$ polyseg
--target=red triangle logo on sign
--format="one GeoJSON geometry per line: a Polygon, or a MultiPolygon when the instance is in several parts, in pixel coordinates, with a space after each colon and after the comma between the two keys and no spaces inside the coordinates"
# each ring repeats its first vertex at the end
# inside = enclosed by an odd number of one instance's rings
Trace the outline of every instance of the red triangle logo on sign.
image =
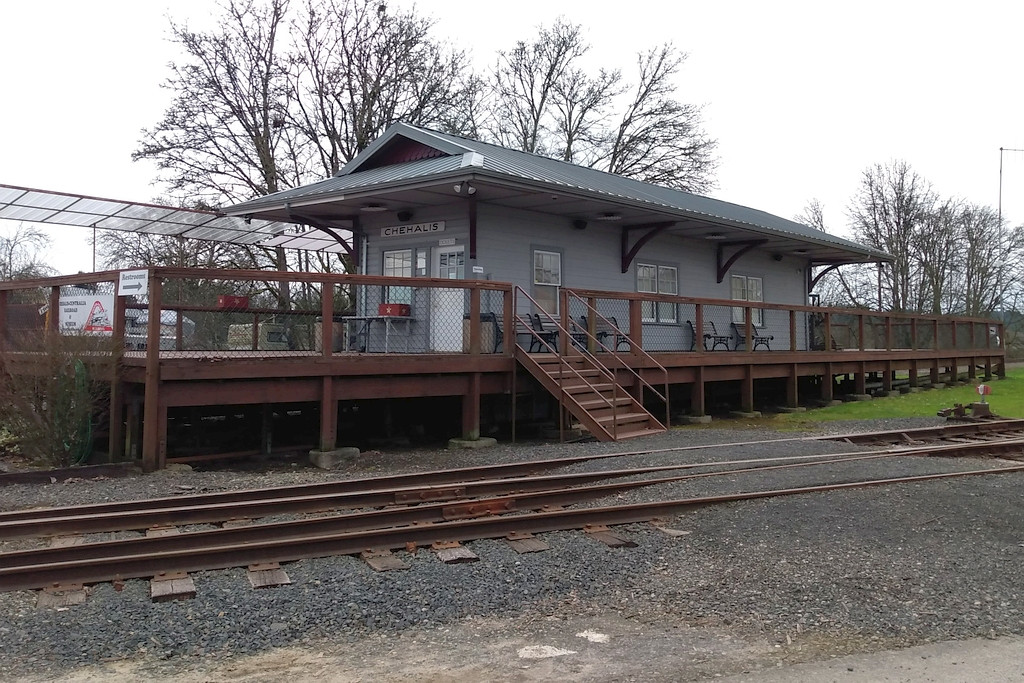
{"type": "Polygon", "coordinates": [[[82,328],[84,332],[113,332],[112,327],[108,315],[100,301],[95,301],[92,307],[87,320],[85,324],[82,328]]]}

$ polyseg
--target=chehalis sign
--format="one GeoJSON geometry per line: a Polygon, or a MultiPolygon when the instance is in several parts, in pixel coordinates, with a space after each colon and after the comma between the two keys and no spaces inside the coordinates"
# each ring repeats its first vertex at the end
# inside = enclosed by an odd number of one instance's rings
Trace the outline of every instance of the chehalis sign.
{"type": "Polygon", "coordinates": [[[441,232],[445,230],[445,221],[430,222],[387,227],[381,228],[381,237],[388,237],[407,236],[416,235],[423,235],[441,232]]]}

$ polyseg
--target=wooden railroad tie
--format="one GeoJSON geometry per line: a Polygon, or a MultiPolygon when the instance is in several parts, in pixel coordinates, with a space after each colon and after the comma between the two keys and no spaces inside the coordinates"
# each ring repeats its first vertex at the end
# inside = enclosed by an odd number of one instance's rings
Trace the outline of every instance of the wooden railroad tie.
{"type": "Polygon", "coordinates": [[[38,608],[62,608],[84,603],[87,597],[88,592],[82,584],[55,584],[38,592],[36,604],[38,608]]]}
{"type": "Polygon", "coordinates": [[[247,576],[252,587],[256,589],[272,587],[290,584],[291,581],[286,572],[281,568],[279,563],[275,562],[261,563],[249,565],[247,569],[247,576]]]}
{"type": "Polygon", "coordinates": [[[455,564],[460,563],[475,562],[479,560],[478,556],[470,550],[456,541],[447,541],[445,542],[436,542],[432,543],[431,548],[440,560],[446,564],[455,564]]]}
{"type": "Polygon", "coordinates": [[[363,560],[374,570],[380,572],[409,569],[409,565],[405,564],[388,549],[368,549],[361,552],[360,557],[363,560]]]}
{"type": "Polygon", "coordinates": [[[550,545],[546,542],[537,538],[532,533],[516,532],[511,532],[504,538],[511,548],[520,554],[545,551],[550,549],[550,545]]]}
{"type": "Polygon", "coordinates": [[[193,579],[186,572],[161,572],[152,578],[150,582],[150,594],[152,602],[163,602],[177,600],[191,599],[195,597],[196,591],[193,579]]]}
{"type": "Polygon", "coordinates": [[[586,525],[583,530],[587,536],[603,543],[611,548],[632,547],[637,547],[636,543],[611,531],[609,527],[605,525],[586,525]]]}

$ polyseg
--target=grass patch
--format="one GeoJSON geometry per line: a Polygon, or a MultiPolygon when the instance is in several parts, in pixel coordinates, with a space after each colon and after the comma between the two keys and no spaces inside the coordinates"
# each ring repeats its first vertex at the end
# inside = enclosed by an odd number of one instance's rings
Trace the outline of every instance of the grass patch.
{"type": "MultiPolygon", "coordinates": [[[[980,399],[974,384],[937,390],[929,390],[914,394],[903,394],[897,397],[876,398],[870,401],[849,402],[831,407],[809,410],[805,413],[781,414],[774,418],[781,425],[797,427],[802,424],[827,421],[913,417],[934,417],[939,410],[952,407],[957,403],[967,405],[980,399]]],[[[1015,368],[1007,370],[1006,379],[994,379],[986,383],[992,388],[992,394],[986,397],[994,414],[1009,418],[1024,418],[1024,368],[1015,368]]]]}

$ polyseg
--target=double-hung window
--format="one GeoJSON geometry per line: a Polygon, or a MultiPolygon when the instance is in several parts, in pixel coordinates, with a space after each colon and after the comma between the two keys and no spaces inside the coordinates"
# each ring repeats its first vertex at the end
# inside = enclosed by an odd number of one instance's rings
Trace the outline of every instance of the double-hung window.
{"type": "MultiPolygon", "coordinates": [[[[401,250],[385,251],[383,255],[383,267],[382,272],[383,276],[400,277],[413,277],[413,252],[410,248],[401,250]]],[[[384,303],[391,303],[412,304],[412,289],[408,286],[386,286],[384,294],[384,303]]]]}
{"type": "MultiPolygon", "coordinates": [[[[637,265],[637,292],[642,293],[678,295],[678,272],[676,267],[641,263],[637,265]]],[[[642,301],[642,321],[649,322],[676,323],[678,319],[676,303],[666,302],[642,301]]]]}
{"type": "Polygon", "coordinates": [[[561,275],[561,254],[557,252],[538,250],[534,250],[533,277],[533,296],[539,306],[552,315],[558,315],[558,292],[562,282],[561,275]]]}
{"type": "MultiPolygon", "coordinates": [[[[753,277],[738,275],[732,275],[731,280],[731,299],[753,303],[763,303],[763,296],[762,279],[758,277],[753,277]]],[[[739,324],[745,324],[744,308],[735,306],[732,310],[732,321],[739,324]]],[[[763,326],[763,309],[755,308],[752,311],[752,325],[763,326]]]]}

